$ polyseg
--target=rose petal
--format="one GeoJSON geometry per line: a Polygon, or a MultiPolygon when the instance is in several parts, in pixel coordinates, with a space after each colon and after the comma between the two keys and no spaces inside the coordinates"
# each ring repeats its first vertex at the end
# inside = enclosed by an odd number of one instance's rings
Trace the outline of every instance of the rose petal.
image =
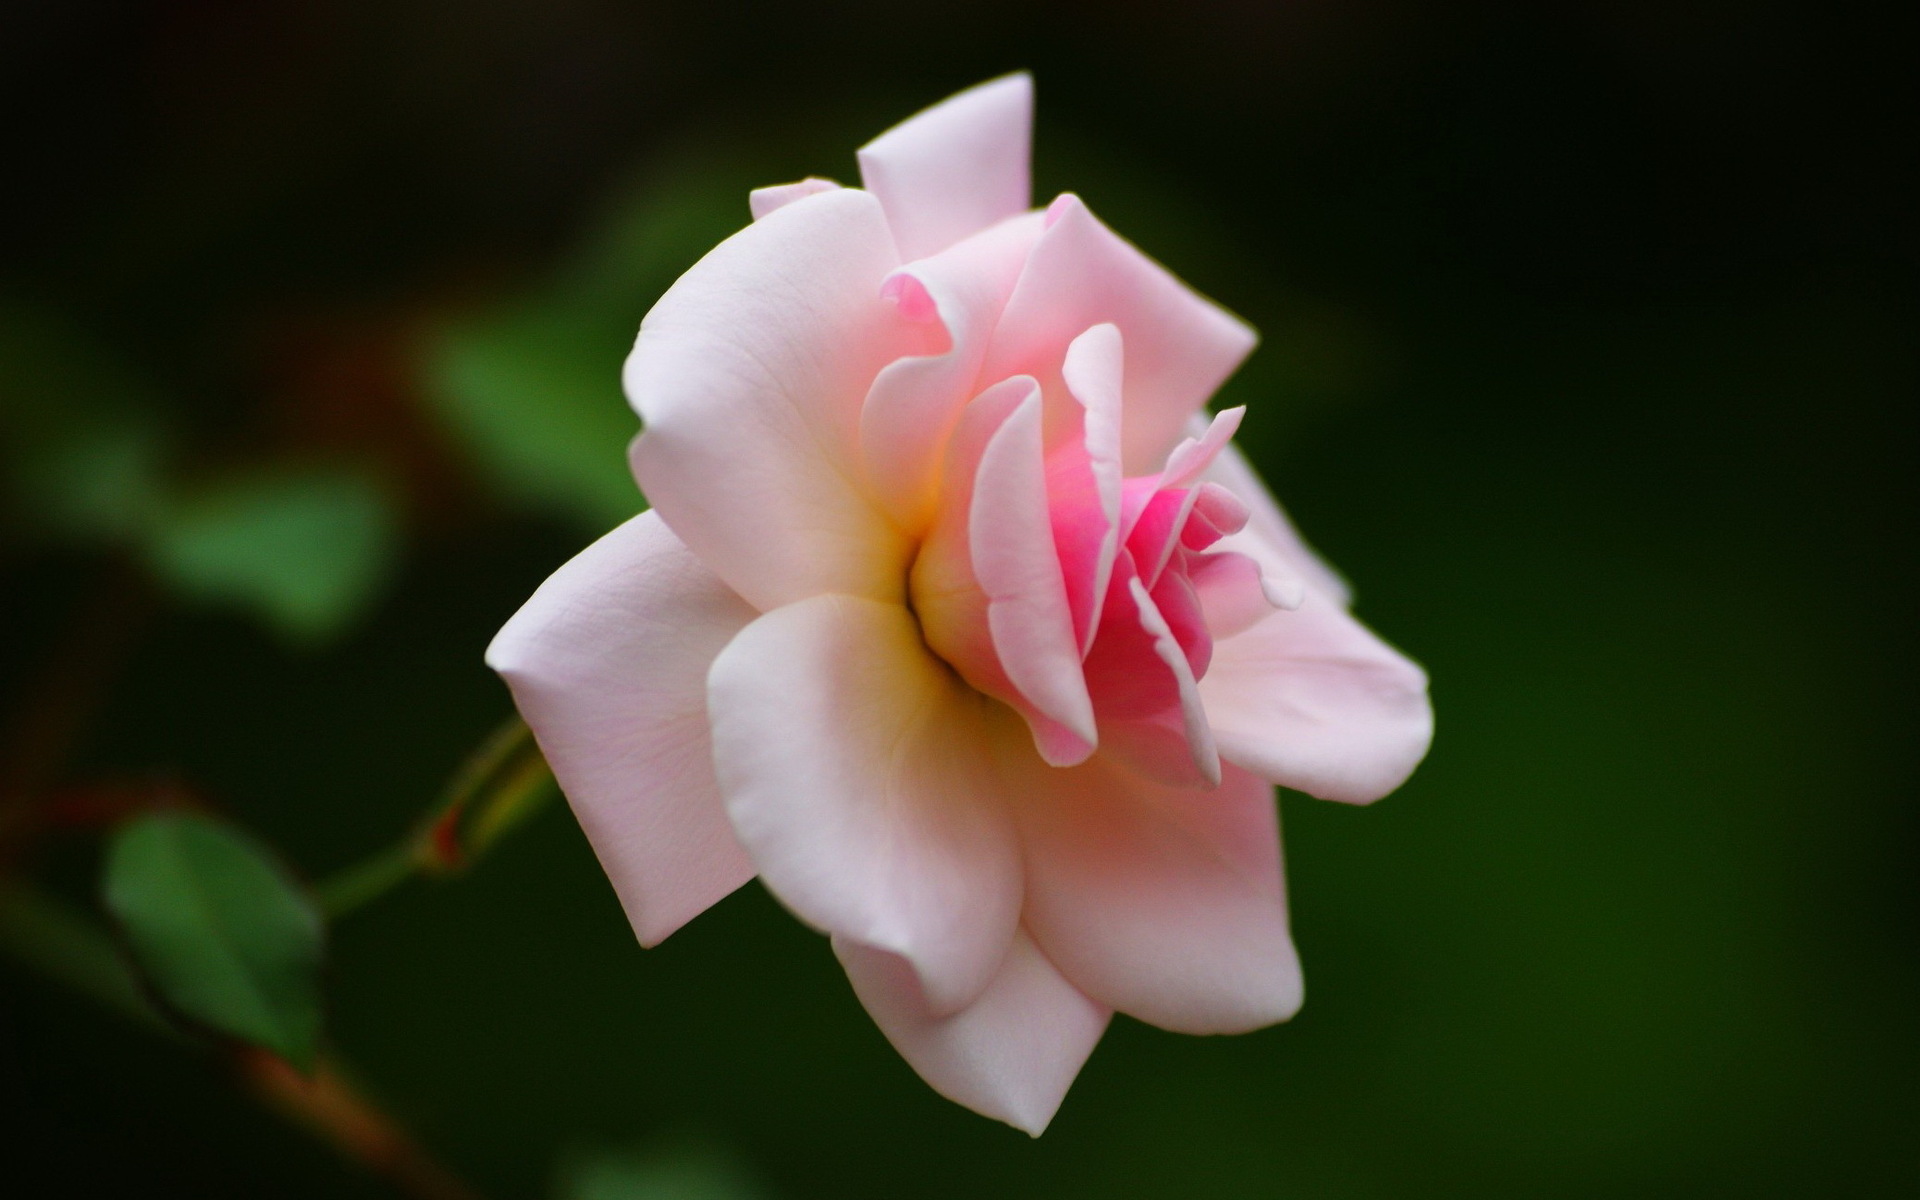
{"type": "Polygon", "coordinates": [[[752,217],[756,221],[783,207],[796,201],[821,192],[838,189],[841,185],[834,181],[818,177],[809,177],[795,182],[755,189],[749,193],[749,206],[752,217]]]}
{"type": "Polygon", "coordinates": [[[1276,613],[1241,633],[1216,644],[1213,663],[1200,688],[1222,757],[1270,781],[1329,800],[1368,804],[1399,786],[1424,756],[1432,737],[1432,714],[1422,670],[1372,634],[1327,595],[1310,591],[1298,611],[1276,613]]]}
{"type": "Polygon", "coordinates": [[[1219,785],[1221,766],[1195,677],[1205,670],[1212,646],[1202,643],[1205,652],[1195,667],[1187,647],[1175,633],[1168,606],[1177,601],[1191,607],[1192,624],[1201,620],[1197,603],[1188,584],[1177,576],[1168,576],[1151,596],[1139,578],[1128,581],[1142,628],[1152,637],[1154,650],[1177,685],[1181,722],[1195,767],[1208,785],[1219,785]]]}
{"type": "Polygon", "coordinates": [[[1191,517],[1181,529],[1180,544],[1187,549],[1197,551],[1206,550],[1224,537],[1240,531],[1246,527],[1251,517],[1251,509],[1225,488],[1211,481],[1202,481],[1192,489],[1196,500],[1191,517]]]}
{"type": "Polygon", "coordinates": [[[1193,556],[1187,573],[1198,597],[1207,628],[1215,642],[1241,633],[1277,610],[1298,608],[1302,598],[1279,594],[1267,585],[1260,566],[1247,556],[1232,552],[1213,552],[1193,556]],[[1292,605],[1278,602],[1294,599],[1292,605]]]}
{"type": "Polygon", "coordinates": [[[892,598],[900,595],[910,543],[873,505],[860,482],[857,442],[858,405],[874,375],[912,340],[897,312],[879,296],[879,282],[897,265],[883,216],[871,195],[839,188],[789,203],[730,238],[694,266],[649,312],[625,369],[625,389],[646,426],[631,452],[636,475],[661,518],[731,587],[762,612],[818,593],[837,592],[892,598]]]}
{"type": "Polygon", "coordinates": [[[1116,326],[1104,323],[1083,332],[1068,346],[1062,368],[1063,383],[1079,407],[1079,437],[1071,437],[1048,455],[1048,486],[1056,547],[1060,556],[1081,653],[1085,655],[1097,630],[1119,543],[1123,483],[1121,461],[1124,354],[1122,336],[1116,326]]]}
{"type": "Polygon", "coordinates": [[[1158,581],[1180,543],[1182,533],[1188,522],[1198,498],[1197,489],[1166,489],[1154,492],[1126,532],[1128,550],[1141,574],[1150,587],[1158,581]]]}
{"type": "Polygon", "coordinates": [[[935,323],[946,335],[947,345],[936,353],[903,357],[884,368],[872,384],[861,410],[860,435],[867,475],[877,498],[905,529],[925,529],[934,500],[941,451],[962,409],[973,394],[989,337],[1041,225],[1039,214],[1026,214],[995,225],[933,257],[899,268],[883,289],[911,320],[935,323]]]}
{"type": "Polygon", "coordinates": [[[997,657],[1011,682],[1032,706],[1091,746],[1097,737],[1093,710],[1051,523],[1043,453],[1041,396],[1034,392],[1009,415],[987,445],[980,462],[970,505],[969,538],[974,573],[987,599],[988,623],[997,657]]]}
{"type": "Polygon", "coordinates": [[[623,904],[640,942],[651,946],[751,878],[755,870],[731,831],[714,778],[706,711],[706,678],[711,661],[735,634],[758,615],[688,551],[650,511],[628,521],[587,548],[548,579],[494,638],[486,661],[504,677],[623,904]]]}
{"type": "Polygon", "coordinates": [[[1030,155],[1033,96],[1032,77],[1021,72],[978,85],[920,113],[871,141],[857,153],[863,183],[882,203],[903,260],[925,258],[1030,206],[1030,155]]]}
{"type": "Polygon", "coordinates": [[[832,594],[805,600],[764,615],[743,630],[714,661],[707,685],[719,786],[737,834],[774,894],[810,925],[899,955],[911,963],[932,1008],[948,1014],[973,1001],[992,978],[1017,923],[1021,886],[1018,848],[985,738],[985,702],[926,651],[913,617],[903,606],[832,594]]]}
{"type": "Polygon", "coordinates": [[[1028,883],[1025,922],[1041,949],[1068,979],[1095,1000],[1161,1028],[1188,1033],[1238,1033],[1288,1018],[1300,1006],[1301,981],[1283,894],[1275,801],[1270,787],[1249,773],[1228,766],[1217,789],[1205,791],[1160,786],[1112,765],[1103,755],[1078,768],[1048,771],[1027,767],[1028,784],[1015,810],[1026,851],[1028,883]]]}
{"type": "Polygon", "coordinates": [[[1049,224],[1038,239],[998,325],[983,371],[984,379],[1031,373],[1051,395],[1060,379],[1061,349],[1084,330],[1106,322],[1117,326],[1126,344],[1124,464],[1127,475],[1157,472],[1190,419],[1253,348],[1257,337],[1248,326],[1195,292],[1098,221],[1075,196],[1064,195],[1047,212],[1049,224]]]}
{"type": "Polygon", "coordinates": [[[1082,761],[1093,751],[1093,743],[1037,709],[1011,680],[996,648],[988,617],[989,599],[975,574],[971,541],[972,516],[976,477],[987,447],[1009,417],[1024,404],[1038,399],[1038,384],[1029,377],[1014,377],[989,387],[969,403],[948,441],[942,474],[943,486],[937,519],[914,564],[910,593],[928,645],[975,688],[1012,706],[1026,718],[1043,759],[1061,766],[1082,761]]]}
{"type": "Polygon", "coordinates": [[[972,1006],[943,1017],[928,1008],[910,968],[896,956],[836,936],[833,945],[859,998],[892,1045],[937,1092],[975,1111],[1005,1122],[1036,1137],[1048,1126],[1064,1095],[1109,1023],[1112,1011],[1092,1001],[1065,980],[1024,932],[1017,932],[994,979],[972,1006]]]}
{"type": "Polygon", "coordinates": [[[1159,486],[1163,488],[1189,487],[1222,453],[1238,430],[1245,415],[1245,406],[1239,406],[1217,413],[1199,434],[1185,439],[1170,452],[1161,473],[1159,486]]]}
{"type": "Polygon", "coordinates": [[[1085,663],[1085,675],[1096,710],[1101,749],[1157,781],[1207,788],[1219,783],[1219,763],[1194,681],[1205,668],[1211,651],[1196,599],[1184,581],[1166,576],[1159,596],[1182,607],[1177,630],[1139,579],[1131,554],[1124,551],[1118,559],[1102,626],[1085,663]]]}
{"type": "MultiPolygon", "coordinates": [[[[1326,595],[1344,607],[1351,605],[1351,592],[1345,580],[1308,547],[1237,445],[1228,445],[1202,473],[1202,477],[1224,486],[1251,509],[1248,528],[1221,541],[1218,547],[1248,555],[1260,563],[1270,578],[1290,580],[1304,578],[1312,588],[1326,595]]],[[[1201,418],[1196,418],[1188,431],[1197,437],[1203,432],[1201,418]]]]}

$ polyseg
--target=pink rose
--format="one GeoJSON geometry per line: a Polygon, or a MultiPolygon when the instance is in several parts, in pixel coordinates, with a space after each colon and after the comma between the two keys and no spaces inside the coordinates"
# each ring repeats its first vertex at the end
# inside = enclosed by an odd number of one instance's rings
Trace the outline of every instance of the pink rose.
{"type": "Polygon", "coordinates": [[[562,566],[495,638],[487,661],[506,678],[646,946],[755,876],[804,922],[828,933],[858,996],[897,1050],[943,1095],[1030,1132],[1043,1129],[1115,1010],[1175,1032],[1238,1033],[1289,1018],[1302,996],[1288,925],[1272,785],[1362,804],[1396,788],[1424,755],[1432,728],[1424,674],[1349,616],[1345,586],[1308,551],[1230,441],[1242,410],[1205,418],[1203,404],[1253,347],[1256,335],[1111,232],[1072,194],[1029,212],[1030,78],[1018,74],[966,91],[883,135],[859,153],[863,191],[815,179],[753,193],[754,222],[694,265],[645,318],[623,379],[644,426],[630,458],[652,507],[562,566]]]}

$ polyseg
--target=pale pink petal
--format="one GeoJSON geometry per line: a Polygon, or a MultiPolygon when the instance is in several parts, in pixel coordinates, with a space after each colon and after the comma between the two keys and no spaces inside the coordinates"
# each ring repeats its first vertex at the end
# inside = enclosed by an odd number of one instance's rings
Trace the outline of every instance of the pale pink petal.
{"type": "Polygon", "coordinates": [[[942,471],[943,487],[936,521],[915,560],[909,593],[929,646],[973,687],[1012,706],[1026,718],[1044,759],[1059,764],[1083,761],[1093,751],[1093,744],[1037,710],[1012,682],[996,650],[988,618],[989,600],[974,572],[970,525],[976,477],[988,446],[1009,417],[1023,405],[1038,398],[1038,384],[1029,377],[1015,377],[990,386],[968,404],[947,443],[942,471]]]}
{"type": "Polygon", "coordinates": [[[904,260],[922,259],[1030,206],[1030,158],[1033,93],[1032,77],[1020,72],[964,91],[892,128],[857,152],[864,187],[880,199],[904,260]]]}
{"type": "Polygon", "coordinates": [[[1197,437],[1189,437],[1176,446],[1169,455],[1161,473],[1160,486],[1164,488],[1187,487],[1200,477],[1228,445],[1240,426],[1245,414],[1245,406],[1240,406],[1217,413],[1197,437]]]}
{"type": "Polygon", "coordinates": [[[917,531],[926,527],[934,500],[941,451],[963,407],[973,395],[987,341],[1042,223],[1038,213],[1016,217],[985,229],[933,257],[903,266],[888,279],[882,290],[907,319],[940,329],[947,343],[930,354],[905,356],[882,369],[868,393],[860,417],[860,436],[868,478],[878,499],[903,527],[917,531]]]}
{"type": "Polygon", "coordinates": [[[1022,373],[1034,375],[1050,393],[1059,381],[1064,347],[1082,332],[1104,322],[1117,326],[1125,341],[1123,465],[1130,476],[1157,471],[1195,413],[1253,348],[1257,335],[1244,323],[1197,294],[1097,220],[1076,197],[1067,194],[1048,210],[1049,224],[1036,243],[999,324],[983,370],[986,379],[1022,373]]]}
{"type": "MultiPolygon", "coordinates": [[[[1248,528],[1220,542],[1220,548],[1245,554],[1260,562],[1270,578],[1277,580],[1303,579],[1315,590],[1331,598],[1344,607],[1351,604],[1351,592],[1345,580],[1308,547],[1238,447],[1230,444],[1203,472],[1203,478],[1222,484],[1252,510],[1248,528]]],[[[1189,432],[1198,437],[1203,429],[1197,417],[1189,432]]]]}
{"type": "Polygon", "coordinates": [[[1071,437],[1048,455],[1048,489],[1054,516],[1054,532],[1082,654],[1087,651],[1097,630],[1119,543],[1123,484],[1121,459],[1124,358],[1122,335],[1114,325],[1104,323],[1081,334],[1068,346],[1062,368],[1063,383],[1079,407],[1080,437],[1071,437]]]}
{"type": "Polygon", "coordinates": [[[1046,487],[1041,399],[1035,392],[1009,415],[987,445],[981,460],[971,500],[969,538],[974,573],[987,600],[988,623],[998,660],[1016,689],[1034,708],[1091,746],[1097,735],[1068,595],[1054,541],[1046,487]]]}
{"type": "Polygon", "coordinates": [[[1302,993],[1297,957],[1289,934],[1280,863],[1275,801],[1270,786],[1247,772],[1227,766],[1218,789],[1200,790],[1161,786],[1108,763],[1104,754],[1078,768],[1048,771],[1030,767],[1016,812],[1027,854],[1026,928],[1062,974],[1093,999],[1151,1024],[1185,1033],[1234,1033],[1287,1019],[1298,1009],[1302,993]]]}
{"type": "Polygon", "coordinates": [[[1188,576],[1196,591],[1208,631],[1216,641],[1234,636],[1278,610],[1298,608],[1302,599],[1278,592],[1267,584],[1260,566],[1247,556],[1232,552],[1222,551],[1195,556],[1188,569],[1188,576]]]}
{"type": "Polygon", "coordinates": [[[837,936],[832,943],[860,1000],[892,1045],[933,1088],[950,1099],[1037,1137],[1048,1126],[1064,1095],[1108,1025],[1112,1011],[1092,1001],[1066,981],[1024,933],[1017,931],[995,978],[971,1006],[945,1017],[928,1008],[910,968],[896,956],[837,936]]]}
{"type": "Polygon", "coordinates": [[[1221,486],[1209,483],[1191,486],[1229,443],[1244,414],[1244,407],[1225,411],[1214,418],[1200,436],[1184,439],[1169,455],[1164,469],[1156,476],[1131,479],[1125,487],[1121,533],[1148,587],[1155,585],[1174,554],[1183,543],[1197,550],[1213,544],[1223,533],[1237,531],[1246,525],[1250,511],[1221,486]],[[1190,519],[1203,500],[1207,506],[1198,525],[1190,519]]]}
{"type": "Polygon", "coordinates": [[[821,192],[838,189],[841,185],[834,181],[818,177],[809,177],[795,182],[754,189],[749,194],[749,206],[752,217],[756,221],[793,202],[821,192]]]}
{"type": "Polygon", "coordinates": [[[653,945],[753,876],[754,868],[732,833],[715,784],[706,713],[706,679],[710,663],[731,638],[758,615],[693,556],[653,513],[643,513],[602,537],[550,577],[493,639],[486,661],[504,677],[612,883],[641,943],[653,945]]]}
{"type": "Polygon", "coordinates": [[[1190,662],[1188,649],[1177,636],[1163,607],[1177,598],[1185,598],[1194,608],[1194,617],[1198,619],[1198,605],[1185,581],[1176,576],[1168,576],[1152,597],[1138,577],[1129,582],[1142,626],[1153,640],[1154,651],[1177,685],[1182,728],[1195,766],[1204,780],[1211,785],[1219,785],[1221,768],[1212,733],[1198,688],[1196,675],[1205,669],[1204,662],[1197,670],[1190,662]]]}
{"type": "Polygon", "coordinates": [[[625,389],[646,427],[631,452],[637,479],[664,521],[733,589],[762,611],[825,591],[896,597],[908,565],[911,545],[867,497],[860,480],[857,433],[860,402],[875,373],[917,337],[880,293],[880,283],[897,264],[884,218],[871,195],[840,188],[793,201],[729,238],[681,278],[648,314],[625,368],[625,389]]]}
{"type": "Polygon", "coordinates": [[[1191,518],[1181,530],[1180,545],[1186,549],[1198,551],[1207,549],[1223,538],[1246,528],[1251,516],[1251,509],[1221,485],[1205,480],[1194,487],[1195,502],[1191,518]]]}
{"type": "Polygon", "coordinates": [[[1181,543],[1181,537],[1198,499],[1198,489],[1173,489],[1156,492],[1141,511],[1127,535],[1128,549],[1148,586],[1156,584],[1181,543]]]}
{"type": "Polygon", "coordinates": [[[960,682],[923,646],[917,625],[905,606],[828,594],[766,613],[741,632],[714,661],[707,687],[719,786],[735,830],[771,891],[803,920],[820,929],[901,955],[912,964],[932,1008],[945,1014],[971,1003],[992,978],[1017,923],[1021,891],[1018,848],[986,741],[986,700],[960,682]]]}
{"type": "Polygon", "coordinates": [[[1434,728],[1424,672],[1371,633],[1328,596],[1310,591],[1298,611],[1275,613],[1240,634],[1216,643],[1213,663],[1200,688],[1222,757],[1272,782],[1326,799],[1367,804],[1400,786],[1425,754],[1434,728]]]}
{"type": "Polygon", "coordinates": [[[1197,765],[1182,710],[1177,706],[1147,716],[1101,720],[1101,756],[1127,771],[1159,784],[1184,789],[1204,789],[1214,786],[1197,765]]]}

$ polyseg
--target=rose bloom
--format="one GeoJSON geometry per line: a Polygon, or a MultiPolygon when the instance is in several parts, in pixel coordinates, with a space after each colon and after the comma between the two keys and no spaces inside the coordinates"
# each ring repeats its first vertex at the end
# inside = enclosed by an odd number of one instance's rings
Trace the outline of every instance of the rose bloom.
{"type": "Polygon", "coordinates": [[[1351,617],[1344,584],[1311,554],[1231,442],[1243,410],[1207,417],[1203,405],[1255,345],[1255,333],[1109,230],[1072,194],[1030,211],[1031,79],[1017,74],[964,92],[898,126],[859,151],[862,190],[814,179],[752,193],[753,222],[690,269],[645,317],[623,383],[644,424],[630,461],[652,508],[588,547],[542,586],[489,647],[645,945],[652,945],[756,875],[802,922],[827,933],[859,999],[905,1059],[941,1094],[1037,1135],[1116,1011],[1180,1033],[1233,1033],[1288,1019],[1303,998],[1283,888],[1273,785],[1361,804],[1395,789],[1425,754],[1432,728],[1424,674],[1351,617]]]}

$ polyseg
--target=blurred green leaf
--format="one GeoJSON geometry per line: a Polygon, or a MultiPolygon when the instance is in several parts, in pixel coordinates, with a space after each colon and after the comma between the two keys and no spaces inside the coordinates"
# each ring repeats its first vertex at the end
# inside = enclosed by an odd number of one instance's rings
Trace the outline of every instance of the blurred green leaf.
{"type": "Polygon", "coordinates": [[[56,315],[17,304],[0,302],[0,462],[8,476],[8,488],[32,527],[66,537],[120,539],[137,536],[158,506],[168,445],[155,396],[108,349],[56,315]]]}
{"type": "Polygon", "coordinates": [[[45,977],[129,1017],[171,1032],[148,1000],[107,930],[96,918],[43,891],[20,883],[0,884],[0,949],[45,977]]]}
{"type": "Polygon", "coordinates": [[[313,1062],[321,1021],[318,977],[324,934],[322,919],[313,901],[261,845],[215,820],[194,814],[168,813],[141,817],[121,829],[108,849],[105,902],[125,930],[137,960],[162,998],[183,1014],[214,1029],[271,1050],[304,1069],[313,1062]]]}
{"type": "Polygon", "coordinates": [[[638,428],[619,391],[618,372],[623,350],[611,349],[595,330],[570,321],[568,313],[534,309],[475,320],[447,329],[429,353],[429,389],[440,411],[494,487],[516,502],[579,520],[597,531],[613,526],[645,507],[626,467],[625,447],[638,428]]]}
{"type": "Polygon", "coordinates": [[[563,1173],[557,1200],[767,1200],[769,1194],[735,1158],[720,1148],[697,1140],[649,1149],[608,1152],[584,1158],[563,1173]]]}
{"type": "Polygon", "coordinates": [[[383,581],[397,551],[397,530],[387,497],[377,482],[357,470],[308,467],[265,471],[183,487],[169,477],[170,441],[158,397],[105,346],[53,313],[0,300],[0,459],[5,491],[31,534],[136,547],[163,583],[189,599],[242,605],[297,642],[314,642],[342,629],[364,610],[383,581]]]}
{"type": "Polygon", "coordinates": [[[610,206],[607,216],[550,278],[529,292],[441,326],[421,351],[424,389],[441,417],[492,485],[509,500],[576,520],[597,533],[629,517],[645,506],[627,470],[625,451],[638,426],[620,391],[620,369],[644,314],[680,273],[747,222],[748,177],[738,169],[699,158],[656,171],[610,206]]]}
{"type": "Polygon", "coordinates": [[[397,524],[386,496],[376,481],[352,470],[308,469],[290,473],[253,475],[213,484],[170,507],[162,516],[148,547],[150,563],[163,581],[191,598],[245,606],[295,641],[312,642],[337,632],[366,610],[386,576],[399,548],[397,524]]]}

